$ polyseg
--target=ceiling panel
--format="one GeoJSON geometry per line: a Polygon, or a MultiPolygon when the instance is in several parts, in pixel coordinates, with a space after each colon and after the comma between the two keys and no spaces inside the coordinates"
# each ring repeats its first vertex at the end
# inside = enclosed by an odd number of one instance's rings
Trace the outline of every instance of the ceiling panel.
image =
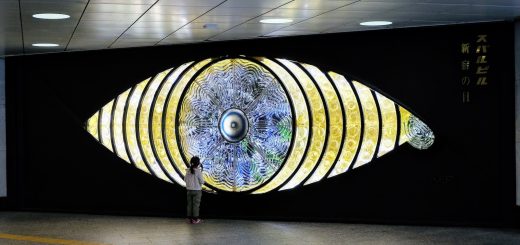
{"type": "MultiPolygon", "coordinates": [[[[20,25],[19,12],[19,6],[17,1],[8,1],[6,2],[0,2],[0,32],[20,32],[21,24],[20,25]]],[[[20,35],[21,37],[21,32],[20,35]]]]}
{"type": "Polygon", "coordinates": [[[238,8],[236,7],[243,8],[275,8],[291,2],[293,1],[291,0],[228,0],[223,3],[220,7],[225,8],[238,8]]]}
{"type": "Polygon", "coordinates": [[[161,0],[156,4],[160,5],[164,5],[183,6],[198,6],[213,7],[218,5],[223,2],[226,2],[223,0],[161,0]]]}
{"type": "Polygon", "coordinates": [[[86,3],[82,2],[75,2],[67,1],[63,2],[57,1],[21,1],[20,4],[22,10],[24,14],[29,15],[40,13],[63,13],[71,15],[80,14],[82,13],[85,7],[86,3]]]}
{"type": "Polygon", "coordinates": [[[105,28],[113,28],[117,27],[118,28],[122,28],[126,29],[129,25],[128,22],[104,20],[93,20],[85,21],[87,20],[82,20],[78,25],[77,29],[81,29],[84,28],[99,31],[105,30],[105,28]]]}
{"type": "Polygon", "coordinates": [[[407,5],[406,3],[396,2],[387,1],[385,2],[356,2],[343,7],[336,9],[339,11],[391,11],[396,9],[401,8],[407,5]]]}
{"type": "Polygon", "coordinates": [[[115,44],[110,47],[112,48],[132,48],[143,47],[152,46],[156,43],[152,42],[132,42],[128,43],[115,43],[115,44]]]}
{"type": "Polygon", "coordinates": [[[58,52],[62,52],[64,48],[60,47],[47,47],[43,48],[39,47],[26,46],[24,49],[24,52],[28,54],[32,54],[47,53],[58,52]]]}
{"type": "Polygon", "coordinates": [[[226,40],[231,38],[229,37],[237,36],[241,38],[250,38],[263,36],[272,32],[279,30],[284,27],[288,26],[290,24],[266,24],[250,22],[245,24],[240,25],[227,31],[219,34],[211,38],[211,40],[221,40],[225,39],[226,40]]]}
{"type": "Polygon", "coordinates": [[[280,36],[291,36],[306,35],[315,34],[319,34],[319,32],[307,31],[295,31],[287,30],[289,31],[283,30],[279,30],[281,31],[275,31],[268,34],[265,36],[273,36],[271,37],[280,36]]]}
{"type": "MultiPolygon", "coordinates": [[[[90,1],[88,0],[20,0],[20,2],[37,3],[83,3],[85,4],[90,1]]],[[[7,0],[3,0],[1,1],[5,1],[7,0]]],[[[18,0],[14,0],[16,1],[18,0]]]]}
{"type": "Polygon", "coordinates": [[[170,38],[168,38],[160,41],[157,45],[167,45],[180,44],[193,43],[202,42],[205,40],[201,39],[178,39],[174,37],[170,38]]]}
{"type": "MultiPolygon", "coordinates": [[[[93,4],[105,3],[114,4],[148,4],[150,5],[156,2],[156,0],[90,0],[90,3],[93,4]]],[[[89,0],[85,0],[86,3],[89,0]]]]}
{"type": "Polygon", "coordinates": [[[81,32],[76,32],[73,37],[75,41],[76,40],[81,40],[82,38],[89,39],[98,39],[96,38],[103,39],[109,39],[114,40],[119,36],[121,35],[122,31],[106,32],[83,32],[79,31],[81,32]]]}
{"type": "Polygon", "coordinates": [[[168,38],[183,39],[199,39],[204,40],[217,34],[218,32],[213,30],[201,29],[185,29],[183,28],[170,35],[168,38]]]}
{"type": "Polygon", "coordinates": [[[19,8],[18,1],[12,0],[14,1],[0,1],[0,56],[12,54],[23,53],[23,45],[21,31],[21,25],[19,15],[19,8]]]}
{"type": "Polygon", "coordinates": [[[227,32],[210,38],[209,40],[214,41],[233,40],[242,39],[246,39],[259,38],[259,37],[258,33],[252,31],[248,32],[249,31],[245,31],[241,32],[227,32]]]}
{"type": "Polygon", "coordinates": [[[78,49],[82,50],[85,48],[81,48],[85,45],[88,45],[88,49],[90,49],[94,47],[96,47],[96,49],[104,49],[108,48],[111,44],[113,44],[116,39],[115,37],[105,38],[95,38],[87,36],[85,37],[77,36],[79,37],[73,37],[67,47],[67,51],[74,50],[78,50],[78,49]]]}
{"type": "Polygon", "coordinates": [[[324,18],[345,19],[353,20],[358,19],[358,20],[365,19],[372,19],[379,20],[388,16],[392,12],[388,11],[344,11],[336,10],[324,14],[319,16],[319,18],[324,18]]]}
{"type": "Polygon", "coordinates": [[[19,35],[19,32],[0,32],[0,56],[2,56],[12,54],[19,54],[23,53],[23,49],[21,35],[19,35]]]}
{"type": "Polygon", "coordinates": [[[128,13],[85,13],[82,18],[81,21],[97,20],[98,21],[125,21],[129,23],[133,23],[136,20],[141,16],[141,14],[135,13],[132,14],[128,13]]]}
{"type": "Polygon", "coordinates": [[[23,29],[23,44],[25,48],[25,53],[55,52],[64,50],[73,32],[86,5],[86,3],[82,1],[20,1],[23,29]],[[32,15],[39,13],[61,13],[70,15],[70,18],[62,20],[50,20],[33,18],[32,15]],[[58,44],[58,47],[32,47],[36,43],[51,43],[58,44]]]}
{"type": "Polygon", "coordinates": [[[510,16],[518,16],[520,13],[520,6],[513,7],[511,6],[490,6],[476,5],[472,5],[468,7],[459,5],[452,8],[447,9],[442,13],[455,14],[474,14],[487,15],[510,16]]]}
{"type": "Polygon", "coordinates": [[[125,34],[139,35],[154,34],[162,34],[166,36],[167,35],[178,29],[179,28],[171,27],[159,27],[161,26],[144,28],[142,27],[136,27],[134,26],[127,30],[126,30],[125,34]]]}
{"type": "Polygon", "coordinates": [[[169,32],[162,32],[150,33],[146,33],[131,31],[127,31],[119,38],[124,39],[137,39],[141,38],[148,39],[157,39],[157,42],[169,35],[169,32]]]}
{"type": "Polygon", "coordinates": [[[294,1],[289,3],[285,5],[280,7],[281,8],[301,9],[314,10],[324,10],[326,11],[338,8],[354,2],[356,2],[356,0],[333,0],[325,1],[305,0],[296,0],[294,1]]]}
{"type": "Polygon", "coordinates": [[[163,5],[155,5],[147,12],[152,13],[158,14],[177,15],[200,15],[206,12],[212,8],[211,6],[183,6],[163,5]]]}
{"type": "Polygon", "coordinates": [[[229,16],[234,16],[251,17],[255,17],[268,12],[272,10],[272,8],[266,8],[244,7],[226,7],[218,6],[206,14],[208,15],[229,16]]]}
{"type": "Polygon", "coordinates": [[[263,17],[284,18],[310,18],[326,12],[328,10],[310,9],[275,9],[261,16],[263,17]]]}
{"type": "Polygon", "coordinates": [[[28,53],[53,52],[67,50],[97,49],[196,42],[211,40],[229,40],[270,36],[287,36],[323,33],[359,31],[444,24],[499,20],[511,20],[520,15],[520,0],[293,0],[122,0],[0,0],[0,56],[28,53]],[[45,12],[65,13],[72,17],[64,20],[47,20],[33,19],[32,14],[45,12]],[[395,24],[385,27],[362,27],[358,23],[368,20],[390,20],[395,24]],[[286,24],[263,24],[258,21],[267,18],[290,18],[294,22],[286,24]],[[55,42],[61,46],[55,48],[35,48],[30,45],[35,42],[55,42]],[[22,26],[24,39],[22,42],[22,26]]]}
{"type": "Polygon", "coordinates": [[[204,15],[199,18],[196,19],[192,22],[197,23],[205,23],[203,24],[210,23],[221,23],[234,24],[234,25],[238,24],[243,23],[249,20],[252,17],[233,15],[211,15],[207,14],[209,15],[204,15]]]}
{"type": "Polygon", "coordinates": [[[111,45],[112,48],[117,48],[132,47],[147,46],[151,46],[158,42],[160,40],[156,39],[148,39],[143,38],[139,39],[121,39],[117,40],[114,44],[111,45]]]}
{"type": "Polygon", "coordinates": [[[205,30],[215,32],[221,32],[229,29],[235,26],[234,24],[230,23],[224,23],[226,22],[219,23],[215,25],[208,25],[205,23],[197,22],[193,22],[183,27],[181,30],[205,30]]]}
{"type": "Polygon", "coordinates": [[[87,13],[120,13],[141,14],[143,13],[152,5],[148,4],[89,4],[85,11],[87,13]]]}
{"type": "Polygon", "coordinates": [[[331,28],[333,28],[345,23],[344,20],[332,20],[328,19],[331,21],[327,22],[315,22],[311,20],[305,21],[298,24],[292,25],[284,28],[279,31],[281,31],[312,32],[317,32],[317,33],[325,31],[331,28]]]}
{"type": "MultiPolygon", "coordinates": [[[[449,3],[463,4],[484,5],[488,5],[509,6],[520,6],[520,1],[516,0],[423,0],[419,1],[411,1],[414,2],[435,3],[444,3],[451,4],[449,3]]],[[[369,0],[365,0],[363,1],[367,1],[369,0]]]]}
{"type": "Polygon", "coordinates": [[[158,22],[162,21],[167,22],[180,22],[184,24],[186,24],[197,18],[200,15],[196,15],[168,14],[162,14],[146,13],[138,20],[141,21],[151,21],[158,22]]]}

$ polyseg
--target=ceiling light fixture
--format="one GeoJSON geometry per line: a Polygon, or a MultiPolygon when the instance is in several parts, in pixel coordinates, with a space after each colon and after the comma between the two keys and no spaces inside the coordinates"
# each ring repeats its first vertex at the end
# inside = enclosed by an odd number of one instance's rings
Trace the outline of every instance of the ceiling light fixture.
{"type": "Polygon", "coordinates": [[[66,14],[50,13],[41,13],[32,15],[34,18],[41,19],[49,19],[53,20],[60,19],[65,19],[70,18],[70,16],[66,14]]]}
{"type": "Polygon", "coordinates": [[[59,44],[51,43],[36,43],[32,44],[32,46],[39,47],[55,47],[59,46],[59,44]]]}
{"type": "Polygon", "coordinates": [[[290,23],[294,21],[291,19],[264,19],[260,20],[261,23],[272,24],[277,24],[290,23]]]}
{"type": "Polygon", "coordinates": [[[368,21],[366,22],[361,22],[360,25],[365,26],[381,26],[390,25],[393,23],[389,21],[368,21]]]}

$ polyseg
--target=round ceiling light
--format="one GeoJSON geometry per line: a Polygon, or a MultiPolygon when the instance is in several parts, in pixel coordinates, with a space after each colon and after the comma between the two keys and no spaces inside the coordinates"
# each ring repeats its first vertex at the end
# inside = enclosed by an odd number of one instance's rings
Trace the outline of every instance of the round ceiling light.
{"type": "Polygon", "coordinates": [[[369,21],[367,22],[361,22],[360,25],[365,26],[381,26],[390,25],[393,23],[389,21],[369,21]]]}
{"type": "Polygon", "coordinates": [[[50,13],[41,13],[32,15],[34,18],[41,19],[50,19],[54,20],[59,19],[65,19],[70,18],[70,16],[66,14],[50,13]]]}
{"type": "Polygon", "coordinates": [[[261,23],[274,24],[279,24],[290,23],[294,21],[291,19],[264,19],[260,20],[261,23]]]}
{"type": "Polygon", "coordinates": [[[59,44],[51,43],[36,43],[32,44],[32,46],[39,47],[55,47],[59,46],[59,44]]]}

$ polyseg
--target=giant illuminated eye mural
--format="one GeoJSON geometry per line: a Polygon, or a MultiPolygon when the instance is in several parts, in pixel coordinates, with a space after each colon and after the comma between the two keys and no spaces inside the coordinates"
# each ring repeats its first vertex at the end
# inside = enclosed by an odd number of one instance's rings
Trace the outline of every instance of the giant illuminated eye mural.
{"type": "Polygon", "coordinates": [[[96,139],[121,158],[142,170],[164,180],[185,186],[183,179],[191,156],[199,156],[203,164],[206,183],[203,189],[211,191],[246,192],[257,194],[277,190],[291,189],[302,184],[310,184],[345,172],[363,165],[385,154],[406,142],[418,149],[426,149],[433,144],[434,136],[429,127],[407,110],[383,95],[356,81],[349,81],[342,75],[332,72],[325,73],[315,66],[288,60],[241,56],[234,58],[218,58],[186,63],[174,69],[169,69],[132,87],[104,106],[87,121],[86,128],[96,139]]]}

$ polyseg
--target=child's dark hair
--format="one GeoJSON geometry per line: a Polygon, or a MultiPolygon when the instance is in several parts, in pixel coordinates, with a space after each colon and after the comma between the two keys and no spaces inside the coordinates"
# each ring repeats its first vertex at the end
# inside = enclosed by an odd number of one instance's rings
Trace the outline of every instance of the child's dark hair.
{"type": "Polygon", "coordinates": [[[198,167],[200,165],[200,161],[199,157],[195,156],[191,158],[190,163],[190,171],[193,175],[194,173],[194,169],[198,167]]]}

